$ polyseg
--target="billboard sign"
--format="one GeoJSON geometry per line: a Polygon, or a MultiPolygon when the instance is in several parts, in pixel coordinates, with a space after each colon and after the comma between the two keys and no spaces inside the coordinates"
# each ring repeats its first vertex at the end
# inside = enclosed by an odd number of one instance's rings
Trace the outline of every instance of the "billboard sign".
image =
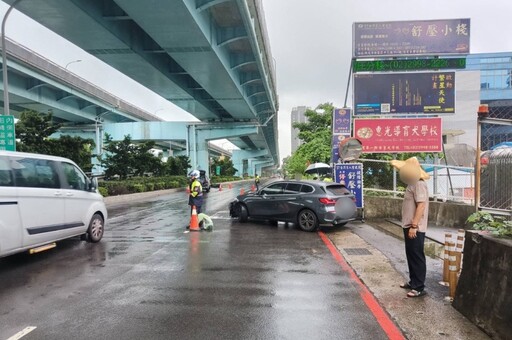
{"type": "Polygon", "coordinates": [[[394,73],[360,74],[354,74],[354,115],[391,115],[413,113],[438,114],[455,113],[455,72],[423,72],[419,73],[394,73]]]}
{"type": "Polygon", "coordinates": [[[349,135],[351,134],[351,109],[345,108],[339,109],[334,109],[333,114],[333,133],[334,135],[338,134],[349,135]]]}
{"type": "Polygon", "coordinates": [[[331,149],[332,147],[332,163],[336,163],[340,162],[339,146],[340,142],[348,138],[350,138],[350,133],[348,134],[341,134],[333,135],[332,138],[331,149]]]}
{"type": "Polygon", "coordinates": [[[0,150],[16,151],[15,125],[14,116],[0,116],[0,150]]]}
{"type": "Polygon", "coordinates": [[[357,58],[389,57],[400,56],[433,55],[456,54],[470,54],[470,19],[464,19],[433,20],[417,21],[375,22],[364,22],[354,23],[353,28],[353,56],[357,58]]]}
{"type": "Polygon", "coordinates": [[[359,163],[345,163],[341,164],[335,164],[335,181],[338,183],[344,184],[347,189],[355,196],[356,200],[356,205],[359,209],[364,207],[363,189],[364,188],[363,177],[363,164],[359,163]]]}
{"type": "Polygon", "coordinates": [[[359,139],[362,143],[363,153],[392,153],[407,152],[411,153],[422,152],[442,152],[442,118],[398,118],[396,119],[354,119],[354,129],[355,137],[359,139]]]}

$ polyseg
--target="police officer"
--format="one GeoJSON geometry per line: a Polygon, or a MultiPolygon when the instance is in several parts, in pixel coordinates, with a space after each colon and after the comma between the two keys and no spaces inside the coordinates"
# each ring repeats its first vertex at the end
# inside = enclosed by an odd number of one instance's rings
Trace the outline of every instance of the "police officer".
{"type": "Polygon", "coordinates": [[[193,206],[195,206],[198,214],[200,214],[203,203],[203,193],[202,186],[199,180],[200,174],[198,170],[194,170],[189,174],[191,178],[190,184],[190,188],[189,201],[188,203],[191,207],[191,212],[193,206]]]}
{"type": "Polygon", "coordinates": [[[260,177],[257,173],[255,177],[255,182],[256,190],[259,191],[260,177]]]}

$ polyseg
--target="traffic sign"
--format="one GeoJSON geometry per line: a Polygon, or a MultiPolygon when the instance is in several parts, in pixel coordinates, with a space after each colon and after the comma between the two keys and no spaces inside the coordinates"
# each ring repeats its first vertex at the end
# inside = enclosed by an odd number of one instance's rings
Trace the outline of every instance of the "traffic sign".
{"type": "Polygon", "coordinates": [[[0,150],[16,151],[15,123],[14,116],[0,116],[0,150]]]}

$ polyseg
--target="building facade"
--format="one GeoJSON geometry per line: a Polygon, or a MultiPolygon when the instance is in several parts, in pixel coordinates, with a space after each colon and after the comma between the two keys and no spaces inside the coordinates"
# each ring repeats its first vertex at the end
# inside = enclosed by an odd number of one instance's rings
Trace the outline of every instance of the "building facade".
{"type": "MultiPolygon", "coordinates": [[[[489,117],[512,120],[512,52],[499,53],[477,54],[468,56],[467,61],[467,69],[472,70],[476,69],[480,70],[480,96],[481,102],[489,105],[489,117]]],[[[487,150],[503,142],[508,142],[512,141],[512,127],[495,125],[484,124],[482,128],[482,149],[487,150]]]]}
{"type": "Polygon", "coordinates": [[[303,106],[298,106],[300,107],[295,107],[292,109],[291,116],[291,152],[294,153],[303,142],[299,139],[298,134],[299,134],[299,130],[293,127],[295,123],[303,123],[307,122],[307,118],[305,114],[307,107],[303,106]]]}

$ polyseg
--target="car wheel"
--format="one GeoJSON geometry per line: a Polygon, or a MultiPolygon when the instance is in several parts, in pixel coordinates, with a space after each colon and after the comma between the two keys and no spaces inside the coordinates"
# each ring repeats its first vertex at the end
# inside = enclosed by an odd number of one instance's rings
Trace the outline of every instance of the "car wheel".
{"type": "Polygon", "coordinates": [[[104,221],[101,215],[99,214],[94,214],[90,222],[89,227],[87,233],[87,241],[92,243],[96,243],[100,241],[102,239],[104,231],[104,221]]]}
{"type": "Polygon", "coordinates": [[[300,228],[304,231],[311,232],[315,231],[318,227],[318,220],[316,214],[312,211],[308,209],[305,209],[300,212],[297,219],[297,223],[300,228]]]}
{"type": "Polygon", "coordinates": [[[247,222],[248,218],[248,211],[246,206],[242,204],[239,204],[238,207],[238,218],[239,222],[243,222],[241,223],[247,222]]]}

